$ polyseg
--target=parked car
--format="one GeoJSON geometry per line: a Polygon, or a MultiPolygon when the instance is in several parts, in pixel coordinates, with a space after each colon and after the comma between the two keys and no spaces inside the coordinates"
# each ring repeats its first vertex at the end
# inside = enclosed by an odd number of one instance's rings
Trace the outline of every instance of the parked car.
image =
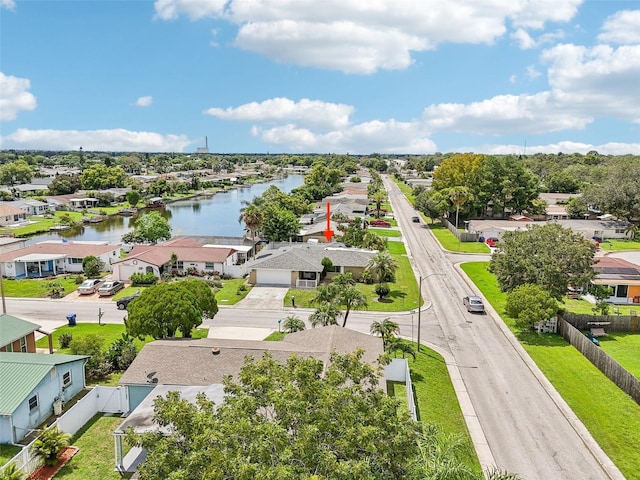
{"type": "Polygon", "coordinates": [[[485,240],[486,244],[490,247],[495,247],[496,245],[499,241],[499,239],[495,237],[490,237],[485,240]]]}
{"type": "Polygon", "coordinates": [[[87,279],[78,286],[77,290],[80,295],[87,295],[95,293],[98,290],[102,283],[102,280],[98,279],[87,279]]]}
{"type": "Polygon", "coordinates": [[[98,290],[98,294],[101,296],[110,296],[116,294],[120,290],[124,288],[124,283],[120,281],[106,281],[98,290]]]}
{"type": "Polygon", "coordinates": [[[391,227],[391,226],[390,222],[378,219],[374,220],[371,220],[369,223],[370,226],[383,227],[391,227]]]}
{"type": "Polygon", "coordinates": [[[480,297],[471,295],[463,297],[463,304],[466,308],[468,312],[474,312],[485,313],[485,307],[483,301],[480,297]]]}
{"type": "Polygon", "coordinates": [[[116,303],[118,309],[121,310],[125,310],[131,301],[135,299],[140,296],[140,291],[138,290],[135,294],[128,296],[123,297],[117,300],[116,303]]]}

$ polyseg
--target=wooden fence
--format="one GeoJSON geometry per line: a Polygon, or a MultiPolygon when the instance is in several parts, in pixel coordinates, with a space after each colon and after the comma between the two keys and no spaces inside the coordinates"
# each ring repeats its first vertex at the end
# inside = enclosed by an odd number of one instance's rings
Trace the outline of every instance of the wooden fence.
{"type": "Polygon", "coordinates": [[[443,225],[452,233],[456,236],[456,238],[462,242],[477,242],[479,238],[479,234],[460,231],[450,222],[444,218],[442,220],[443,225]]]}
{"type": "Polygon", "coordinates": [[[562,318],[558,318],[558,332],[573,346],[578,350],[593,364],[623,391],[629,395],[640,405],[640,381],[632,374],[625,369],[612,358],[607,353],[597,346],[579,330],[570,323],[562,318]]]}
{"type": "Polygon", "coordinates": [[[606,331],[619,332],[640,332],[640,316],[636,315],[627,316],[621,315],[608,315],[604,316],[590,315],[584,315],[568,313],[564,313],[562,316],[566,321],[579,330],[588,330],[593,326],[599,325],[604,327],[606,331]]]}

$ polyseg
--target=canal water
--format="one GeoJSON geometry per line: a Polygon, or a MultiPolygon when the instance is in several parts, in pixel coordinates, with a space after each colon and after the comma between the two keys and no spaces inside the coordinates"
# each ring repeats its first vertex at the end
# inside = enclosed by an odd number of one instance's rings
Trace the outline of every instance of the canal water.
{"type": "MultiPolygon", "coordinates": [[[[172,228],[172,235],[237,236],[242,236],[244,232],[244,225],[238,221],[241,209],[246,206],[245,202],[249,202],[266,191],[270,186],[274,185],[286,193],[303,184],[305,177],[298,175],[291,175],[286,178],[280,179],[236,189],[210,196],[187,199],[167,204],[164,208],[155,210],[168,220],[172,228]]],[[[79,226],[70,230],[31,237],[27,243],[31,244],[47,240],[62,240],[107,241],[114,244],[120,243],[122,235],[133,230],[136,217],[125,217],[118,215],[113,215],[99,223],[79,226]]]]}

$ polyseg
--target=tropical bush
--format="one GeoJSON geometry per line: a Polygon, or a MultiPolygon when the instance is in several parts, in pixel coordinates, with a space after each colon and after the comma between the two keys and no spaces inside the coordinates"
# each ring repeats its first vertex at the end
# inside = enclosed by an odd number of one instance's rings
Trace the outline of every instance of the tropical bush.
{"type": "Polygon", "coordinates": [[[58,456],[61,450],[68,446],[70,442],[70,435],[62,432],[55,426],[44,431],[33,444],[33,450],[38,457],[42,458],[45,464],[51,466],[56,465],[58,456]]]}

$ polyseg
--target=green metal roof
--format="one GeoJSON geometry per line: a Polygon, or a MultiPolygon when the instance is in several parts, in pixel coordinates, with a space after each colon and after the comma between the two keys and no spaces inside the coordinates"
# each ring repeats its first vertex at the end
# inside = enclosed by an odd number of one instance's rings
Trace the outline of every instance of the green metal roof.
{"type": "Polygon", "coordinates": [[[0,314],[0,347],[7,345],[19,339],[40,328],[40,325],[6,314],[0,314]]]}
{"type": "Polygon", "coordinates": [[[55,366],[88,358],[87,356],[79,355],[51,354],[21,353],[14,353],[0,352],[0,397],[0,415],[11,415],[55,366]]]}

